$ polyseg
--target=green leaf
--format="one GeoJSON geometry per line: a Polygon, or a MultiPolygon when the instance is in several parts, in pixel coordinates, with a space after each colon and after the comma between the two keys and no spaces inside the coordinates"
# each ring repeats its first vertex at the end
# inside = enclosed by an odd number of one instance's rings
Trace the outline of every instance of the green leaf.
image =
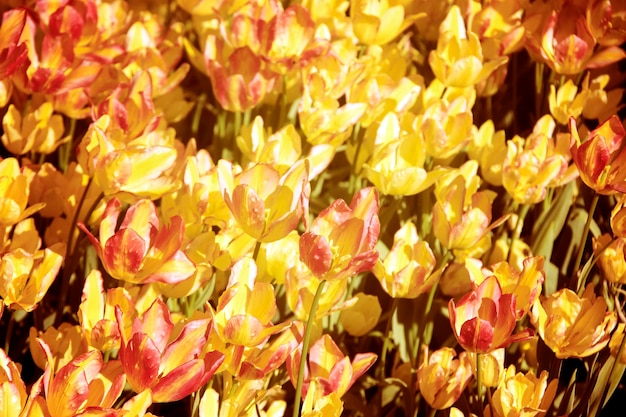
{"type": "Polygon", "coordinates": [[[546,279],[544,283],[544,292],[546,296],[557,290],[558,285],[559,271],[554,264],[550,262],[556,239],[561,232],[568,218],[569,213],[574,200],[575,182],[571,182],[561,188],[551,205],[544,209],[536,221],[533,227],[531,239],[531,249],[534,254],[543,256],[546,260],[546,279]]]}
{"type": "Polygon", "coordinates": [[[589,400],[589,416],[596,416],[599,410],[606,405],[607,402],[615,391],[626,369],[626,365],[619,363],[615,364],[615,358],[611,355],[604,363],[599,373],[595,382],[595,386],[589,400]],[[607,393],[602,404],[601,403],[605,389],[607,393]]]}
{"type": "Polygon", "coordinates": [[[418,341],[417,308],[416,300],[408,299],[397,299],[397,307],[392,317],[392,338],[399,351],[400,357],[403,362],[410,362],[412,353],[415,351],[415,345],[418,341]]]}

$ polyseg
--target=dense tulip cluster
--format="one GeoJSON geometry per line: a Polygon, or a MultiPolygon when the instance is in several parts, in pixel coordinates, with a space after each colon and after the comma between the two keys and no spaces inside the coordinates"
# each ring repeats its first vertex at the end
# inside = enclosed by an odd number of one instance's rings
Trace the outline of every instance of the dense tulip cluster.
{"type": "Polygon", "coordinates": [[[7,0],[0,7],[0,417],[301,416],[588,416],[611,415],[623,410],[626,362],[626,136],[623,94],[626,81],[626,2],[619,0],[153,0],[7,0]]]}

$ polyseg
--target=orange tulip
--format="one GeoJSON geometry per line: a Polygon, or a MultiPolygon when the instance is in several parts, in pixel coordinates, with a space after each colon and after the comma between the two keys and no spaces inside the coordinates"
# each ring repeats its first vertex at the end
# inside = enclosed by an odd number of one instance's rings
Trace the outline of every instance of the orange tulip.
{"type": "Polygon", "coordinates": [[[487,278],[474,290],[464,296],[456,303],[451,299],[448,306],[450,321],[456,338],[461,346],[470,352],[487,353],[495,349],[508,346],[512,343],[528,339],[534,335],[533,330],[527,329],[513,335],[516,322],[516,297],[511,294],[503,294],[499,281],[494,275],[487,278]]]}
{"type": "Polygon", "coordinates": [[[569,126],[572,139],[571,154],[584,183],[598,193],[605,194],[626,193],[626,148],[624,144],[624,139],[626,132],[623,125],[617,116],[613,116],[590,132],[585,140],[581,141],[575,119],[570,118],[569,126]]]}
{"type": "Polygon", "coordinates": [[[371,269],[378,258],[378,252],[374,249],[378,238],[380,227],[378,216],[379,205],[378,200],[378,193],[375,188],[370,187],[361,190],[354,196],[349,207],[342,199],[334,201],[328,208],[324,209],[312,223],[311,227],[300,237],[299,245],[300,251],[300,260],[306,264],[313,274],[322,279],[335,280],[346,278],[371,269]]]}
{"type": "Polygon", "coordinates": [[[195,271],[195,266],[181,250],[183,235],[183,220],[178,216],[173,217],[170,224],[161,226],[154,204],[149,200],[141,200],[128,209],[118,229],[117,224],[121,211],[121,202],[114,197],[107,205],[100,224],[99,238],[95,237],[82,222],[78,226],[87,234],[108,273],[114,278],[134,283],[149,283],[153,282],[176,283],[190,277],[195,271]]]}
{"type": "Polygon", "coordinates": [[[210,379],[224,360],[224,355],[214,350],[203,355],[203,350],[208,338],[211,327],[210,319],[191,320],[184,325],[175,339],[171,340],[174,327],[171,315],[165,303],[158,299],[142,315],[134,320],[131,326],[127,328],[127,322],[120,308],[116,307],[116,317],[122,340],[119,355],[130,386],[135,392],[140,393],[149,388],[152,392],[152,397],[155,402],[167,402],[179,400],[196,391],[210,379]]]}
{"type": "MultiPolygon", "coordinates": [[[[310,347],[308,366],[305,369],[305,375],[303,389],[303,393],[305,397],[312,380],[317,380],[322,383],[325,396],[336,392],[340,397],[344,395],[359,377],[365,373],[374,363],[378,357],[373,353],[362,353],[356,354],[353,360],[343,354],[332,338],[328,335],[324,335],[310,347]]],[[[293,352],[291,360],[287,362],[287,370],[294,386],[296,386],[297,372],[301,358],[300,349],[293,352]]]]}

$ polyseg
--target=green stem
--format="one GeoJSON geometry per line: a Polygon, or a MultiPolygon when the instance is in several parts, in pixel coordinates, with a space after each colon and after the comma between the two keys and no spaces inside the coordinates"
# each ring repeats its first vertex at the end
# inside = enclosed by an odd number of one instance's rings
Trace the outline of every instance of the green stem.
{"type": "Polygon", "coordinates": [[[302,388],[304,380],[304,375],[312,330],[315,319],[316,312],[326,281],[322,280],[319,284],[313,299],[305,329],[302,345],[302,349],[298,374],[295,396],[293,413],[293,417],[299,417],[301,410],[302,388]]]}
{"type": "Polygon", "coordinates": [[[198,98],[196,103],[196,107],[193,115],[191,127],[191,133],[194,138],[198,141],[198,136],[201,117],[203,108],[204,108],[207,97],[206,93],[202,93],[198,98]]]}
{"type": "Polygon", "coordinates": [[[259,241],[257,241],[255,245],[254,251],[252,257],[252,258],[255,262],[257,261],[261,246],[261,242],[259,241]]]}
{"type": "Polygon", "coordinates": [[[511,240],[508,250],[507,257],[507,262],[510,262],[513,251],[513,247],[516,241],[520,238],[524,223],[525,218],[529,210],[530,206],[529,204],[525,204],[521,206],[520,210],[516,224],[511,240]]]}
{"type": "MultiPolygon", "coordinates": [[[[59,300],[56,311],[55,324],[60,325],[62,321],[62,316],[69,288],[70,279],[78,262],[75,251],[73,250],[75,230],[80,217],[80,213],[88,194],[93,181],[93,177],[91,177],[86,185],[83,193],[77,205],[68,233],[66,251],[66,255],[64,261],[61,285],[61,290],[59,296],[59,300]],[[68,261],[68,258],[71,262],[71,265],[68,261]]],[[[94,203],[87,214],[91,213],[102,196],[102,195],[94,201],[94,203]]]]}
{"type": "Polygon", "coordinates": [[[542,113],[542,100],[544,96],[543,93],[543,82],[544,64],[536,62],[535,65],[535,86],[536,90],[535,95],[535,116],[537,121],[541,117],[542,113]]]}
{"type": "Polygon", "coordinates": [[[476,375],[477,385],[478,403],[481,417],[484,414],[483,409],[483,405],[482,382],[482,373],[480,363],[480,356],[481,354],[477,352],[476,355],[476,375]]]}
{"type": "Polygon", "coordinates": [[[382,349],[381,354],[381,365],[379,368],[381,372],[380,379],[381,380],[385,379],[385,374],[387,355],[388,350],[390,350],[391,346],[391,341],[389,335],[391,331],[392,323],[394,315],[398,307],[398,299],[394,298],[392,303],[391,312],[387,320],[384,336],[382,349]]]}
{"type": "MultiPolygon", "coordinates": [[[[424,341],[424,332],[427,319],[433,304],[434,299],[438,286],[438,282],[434,283],[429,292],[423,315],[420,319],[419,326],[419,332],[420,336],[417,342],[416,347],[417,352],[414,351],[412,356],[415,361],[411,366],[416,369],[419,367],[420,363],[421,350],[419,345],[424,341]]],[[[427,345],[430,341],[426,341],[427,345]]]]}
{"type": "Polygon", "coordinates": [[[71,117],[70,122],[69,135],[69,140],[63,144],[59,148],[59,166],[61,170],[65,173],[69,164],[70,157],[71,151],[73,148],[73,139],[75,134],[76,128],[77,120],[71,117]]]}
{"type": "Polygon", "coordinates": [[[578,249],[577,256],[574,265],[574,269],[573,269],[569,287],[572,288],[576,288],[577,293],[579,289],[582,284],[582,280],[579,280],[579,276],[578,272],[582,259],[588,234],[596,207],[599,200],[599,194],[595,193],[592,199],[588,214],[588,217],[584,227],[579,248],[578,249]]]}

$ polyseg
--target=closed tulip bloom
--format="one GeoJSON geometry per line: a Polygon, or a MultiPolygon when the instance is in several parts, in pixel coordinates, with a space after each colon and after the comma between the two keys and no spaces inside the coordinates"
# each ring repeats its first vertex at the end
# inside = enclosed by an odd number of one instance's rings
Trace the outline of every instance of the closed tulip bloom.
{"type": "Polygon", "coordinates": [[[372,186],[359,191],[353,198],[350,207],[341,199],[335,201],[318,215],[307,232],[302,235],[299,242],[300,260],[305,263],[314,275],[322,279],[339,279],[346,278],[371,269],[378,258],[378,252],[374,249],[380,233],[378,192],[372,186]]]}
{"type": "Polygon", "coordinates": [[[206,352],[205,348],[211,329],[211,320],[204,318],[187,321],[182,327],[179,334],[175,337],[174,326],[170,312],[164,302],[157,298],[150,307],[140,316],[131,321],[131,317],[126,316],[119,307],[116,307],[116,318],[121,338],[121,344],[119,355],[129,386],[138,393],[151,389],[153,402],[167,402],[176,401],[185,397],[205,385],[224,361],[224,354],[217,351],[206,352]]]}
{"type": "Polygon", "coordinates": [[[448,408],[457,401],[471,380],[472,374],[471,365],[466,352],[462,352],[456,359],[456,352],[451,348],[444,347],[430,354],[427,361],[419,367],[417,374],[420,391],[424,398],[431,407],[441,410],[448,408]]]}
{"type": "Polygon", "coordinates": [[[27,396],[26,387],[21,378],[19,366],[8,357],[4,350],[0,349],[0,407],[3,411],[0,414],[4,417],[18,417],[26,403],[27,396]]]}
{"type": "Polygon", "coordinates": [[[575,119],[571,118],[569,124],[572,141],[571,151],[573,159],[584,183],[598,193],[607,195],[626,192],[626,153],[624,145],[624,139],[626,132],[622,123],[617,116],[613,116],[591,131],[585,139],[581,140],[575,119]]]}
{"type": "Polygon", "coordinates": [[[471,31],[467,31],[459,7],[454,4],[440,28],[440,36],[437,43],[437,49],[429,54],[429,63],[436,77],[448,87],[468,87],[473,86],[487,78],[497,67],[507,62],[507,57],[498,57],[492,61],[484,62],[481,44],[477,35],[471,31]]]}
{"type": "Polygon", "coordinates": [[[601,350],[609,343],[610,335],[617,322],[616,313],[607,310],[607,305],[604,298],[595,296],[593,285],[589,283],[581,299],[576,293],[566,288],[562,289],[535,303],[531,311],[531,320],[537,331],[548,347],[552,349],[558,358],[587,357],[601,350]]]}
{"type": "Polygon", "coordinates": [[[436,259],[428,243],[419,239],[415,224],[409,221],[394,234],[394,244],[384,260],[378,260],[374,266],[373,272],[380,282],[383,288],[392,298],[415,298],[428,291],[437,280],[438,275],[432,274],[436,264],[436,259]]]}
{"type": "Polygon", "coordinates": [[[451,299],[448,306],[451,325],[459,344],[469,352],[487,353],[495,349],[507,346],[515,342],[525,340],[533,336],[533,330],[527,329],[512,335],[516,322],[516,297],[512,294],[503,294],[499,281],[495,276],[489,276],[477,288],[464,296],[456,303],[451,299]]]}
{"type": "Polygon", "coordinates": [[[150,283],[154,282],[175,283],[190,277],[195,271],[195,266],[181,249],[184,229],[183,221],[180,216],[173,216],[169,225],[161,225],[153,202],[149,200],[140,200],[128,209],[121,224],[117,228],[117,224],[121,211],[121,202],[114,197],[106,206],[100,225],[98,239],[80,222],[79,227],[87,234],[106,270],[112,277],[134,283],[150,283]]]}
{"type": "Polygon", "coordinates": [[[626,238],[622,237],[613,239],[610,234],[604,234],[593,240],[593,246],[598,265],[603,274],[603,278],[612,283],[626,283],[626,261],[625,256],[626,238]]]}
{"type": "MultiPolygon", "coordinates": [[[[351,361],[349,356],[345,356],[330,336],[325,334],[311,346],[307,366],[305,370],[305,379],[303,387],[305,399],[312,380],[316,380],[322,383],[324,395],[335,393],[340,397],[344,395],[356,381],[360,377],[376,362],[377,355],[373,353],[357,353],[351,361]]],[[[301,358],[301,348],[292,352],[291,357],[287,362],[287,370],[294,386],[296,386],[297,372],[301,358]]]]}

